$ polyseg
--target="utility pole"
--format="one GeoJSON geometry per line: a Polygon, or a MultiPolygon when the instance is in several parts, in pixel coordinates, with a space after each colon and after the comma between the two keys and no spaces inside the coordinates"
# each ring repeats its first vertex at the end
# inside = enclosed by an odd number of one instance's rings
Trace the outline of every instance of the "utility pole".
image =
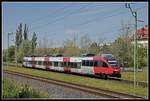
{"type": "MultiPolygon", "coordinates": [[[[9,55],[8,54],[9,50],[8,52],[9,46],[9,35],[12,35],[14,33],[12,32],[13,33],[8,33],[8,43],[7,56],[7,62],[8,62],[9,56],[8,58],[9,55]]],[[[7,67],[8,67],[8,63],[7,63],[7,67]]]]}
{"type": "Polygon", "coordinates": [[[137,48],[138,50],[137,45],[137,12],[132,10],[130,6],[131,5],[126,3],[125,6],[125,7],[130,9],[131,12],[133,17],[134,17],[135,21],[135,28],[134,41],[134,89],[136,85],[136,74],[138,66],[137,61],[138,63],[137,59],[138,59],[137,55],[138,56],[137,52],[138,54],[137,48]]]}
{"type": "Polygon", "coordinates": [[[18,61],[17,56],[17,46],[15,42],[15,55],[16,67],[18,67],[18,64],[17,59],[18,61]]]}
{"type": "Polygon", "coordinates": [[[74,47],[76,47],[76,40],[75,31],[74,33],[74,39],[73,37],[74,41],[74,47]]]}

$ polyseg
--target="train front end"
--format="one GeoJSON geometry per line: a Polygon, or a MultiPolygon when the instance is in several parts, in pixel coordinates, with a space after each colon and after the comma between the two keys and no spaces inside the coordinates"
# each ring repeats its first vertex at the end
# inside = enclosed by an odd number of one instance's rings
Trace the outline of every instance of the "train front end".
{"type": "Polygon", "coordinates": [[[113,60],[108,60],[108,62],[111,67],[113,72],[110,76],[113,77],[121,78],[121,70],[120,66],[119,66],[117,61],[115,59],[113,60]]]}
{"type": "Polygon", "coordinates": [[[102,58],[103,56],[112,69],[110,70],[112,70],[112,74],[108,76],[113,77],[121,78],[121,69],[118,63],[118,62],[112,54],[102,54],[102,58]]]}

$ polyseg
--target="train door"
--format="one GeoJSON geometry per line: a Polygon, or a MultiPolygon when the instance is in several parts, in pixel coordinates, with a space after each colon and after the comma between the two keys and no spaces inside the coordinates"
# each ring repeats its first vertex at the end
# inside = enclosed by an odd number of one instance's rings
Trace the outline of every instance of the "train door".
{"type": "Polygon", "coordinates": [[[46,56],[44,59],[44,65],[46,70],[50,69],[49,68],[49,64],[48,66],[49,60],[48,56],[47,58],[46,56]]]}
{"type": "Polygon", "coordinates": [[[71,72],[71,68],[69,67],[70,59],[71,58],[65,57],[63,58],[64,66],[64,72],[71,72]]]}
{"type": "Polygon", "coordinates": [[[35,68],[35,57],[32,57],[32,68],[35,68]]]}
{"type": "Polygon", "coordinates": [[[94,74],[93,65],[93,61],[91,60],[82,60],[82,62],[81,73],[86,74],[94,74]]]}
{"type": "Polygon", "coordinates": [[[94,70],[95,74],[110,74],[112,71],[110,67],[109,69],[109,66],[106,62],[99,60],[97,61],[95,61],[94,66],[94,70]]]}

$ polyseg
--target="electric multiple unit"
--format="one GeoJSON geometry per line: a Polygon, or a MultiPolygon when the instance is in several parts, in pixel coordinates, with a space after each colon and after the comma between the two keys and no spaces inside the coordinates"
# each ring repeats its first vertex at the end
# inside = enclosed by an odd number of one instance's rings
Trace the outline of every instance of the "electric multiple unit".
{"type": "Polygon", "coordinates": [[[116,67],[109,64],[107,60],[105,58],[101,57],[94,57],[96,56],[90,57],[50,57],[46,56],[44,57],[24,57],[23,65],[24,67],[37,68],[49,70],[60,71],[68,73],[73,73],[89,75],[94,75],[101,76],[107,78],[109,76],[117,77],[120,78],[121,76],[121,71],[120,67],[116,66],[116,67]]]}

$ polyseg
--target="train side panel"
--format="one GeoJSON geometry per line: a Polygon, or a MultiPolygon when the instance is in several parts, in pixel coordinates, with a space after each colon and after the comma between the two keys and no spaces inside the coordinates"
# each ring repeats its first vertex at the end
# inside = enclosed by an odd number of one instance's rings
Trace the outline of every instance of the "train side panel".
{"type": "Polygon", "coordinates": [[[105,59],[98,57],[24,57],[24,60],[23,65],[27,67],[38,68],[49,70],[61,71],[65,72],[69,72],[81,74],[99,75],[103,74],[111,76],[117,76],[121,74],[121,71],[119,71],[119,68],[113,68],[109,65],[105,59]],[[90,62],[85,65],[84,66],[83,62],[90,62]],[[102,65],[98,65],[98,62],[102,63],[100,64],[102,65]],[[97,65],[95,65],[95,62],[97,62],[97,65]],[[64,65],[65,64],[67,65],[64,65]],[[90,65],[87,65],[88,64],[90,65]]]}

